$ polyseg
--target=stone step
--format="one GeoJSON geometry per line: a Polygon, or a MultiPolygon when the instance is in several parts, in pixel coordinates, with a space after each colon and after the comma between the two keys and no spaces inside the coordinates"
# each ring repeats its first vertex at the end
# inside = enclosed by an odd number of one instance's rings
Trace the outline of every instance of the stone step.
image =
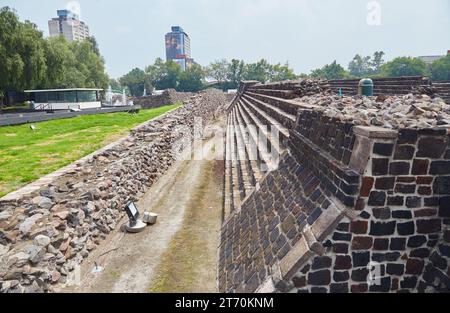
{"type": "Polygon", "coordinates": [[[291,81],[287,81],[275,82],[264,84],[260,84],[254,85],[247,89],[257,89],[278,90],[289,90],[301,88],[300,87],[301,80],[292,80],[291,81]]]}
{"type": "Polygon", "coordinates": [[[234,126],[232,122],[232,115],[235,109],[234,107],[230,115],[230,120],[228,125],[230,125],[230,131],[229,135],[230,145],[231,169],[231,173],[232,177],[231,180],[231,184],[233,203],[233,210],[239,207],[241,203],[240,198],[241,200],[239,189],[239,176],[240,174],[238,168],[237,159],[237,155],[235,137],[233,133],[234,131],[234,126]]]}
{"type": "Polygon", "coordinates": [[[232,211],[234,211],[233,200],[233,190],[232,183],[233,185],[232,175],[232,171],[231,148],[230,131],[231,123],[231,116],[227,116],[227,125],[225,141],[225,171],[224,194],[224,214],[225,220],[229,216],[232,211]]]}
{"type": "MultiPolygon", "coordinates": [[[[241,98],[241,102],[257,116],[260,121],[259,127],[264,126],[270,127],[274,127],[278,130],[281,140],[285,140],[285,139],[289,138],[289,129],[284,124],[262,110],[258,107],[248,98],[245,96],[241,98]]],[[[294,122],[293,121],[291,125],[289,122],[291,128],[294,122]]]]}
{"type": "Polygon", "coordinates": [[[245,134],[244,137],[244,141],[246,152],[251,170],[252,185],[255,186],[257,182],[259,182],[262,176],[261,169],[261,161],[259,157],[258,148],[257,144],[254,140],[249,127],[249,121],[248,117],[243,114],[241,107],[242,104],[238,103],[236,107],[237,111],[237,115],[236,115],[238,122],[241,127],[241,134],[245,134]]]}
{"type": "Polygon", "coordinates": [[[250,88],[246,91],[250,92],[260,94],[287,99],[292,99],[296,98],[300,96],[299,91],[299,89],[295,90],[286,90],[266,89],[258,89],[250,88]]]}
{"type": "MultiPolygon", "coordinates": [[[[260,160],[260,168],[261,174],[269,169],[273,169],[277,167],[278,158],[280,154],[278,150],[274,149],[272,154],[271,146],[261,141],[258,136],[258,131],[256,127],[248,127],[249,133],[251,138],[251,142],[256,143],[256,148],[258,155],[258,160],[260,160]]],[[[237,110],[241,109],[244,107],[242,103],[242,98],[238,103],[237,110]]],[[[242,112],[244,111],[239,111],[242,112]]]]}
{"type": "MultiPolygon", "coordinates": [[[[283,149],[280,144],[280,140],[286,139],[289,137],[284,137],[280,131],[279,132],[278,138],[273,138],[270,128],[266,124],[262,123],[260,119],[245,105],[245,99],[243,99],[238,106],[238,109],[246,125],[254,125],[256,130],[262,134],[267,141],[268,145],[272,152],[272,148],[281,156],[283,149]]],[[[276,125],[271,126],[276,128],[276,125]]]]}
{"type": "Polygon", "coordinates": [[[268,109],[277,108],[283,115],[283,112],[287,120],[291,120],[295,122],[296,117],[298,109],[303,107],[299,103],[294,100],[286,99],[259,94],[254,93],[250,92],[246,92],[242,95],[258,101],[257,103],[260,103],[266,105],[268,109]]]}
{"type": "Polygon", "coordinates": [[[249,158],[247,154],[243,136],[242,131],[243,124],[238,120],[237,116],[238,114],[237,109],[235,109],[232,114],[234,129],[234,133],[236,144],[237,154],[238,158],[237,162],[240,174],[239,190],[242,200],[253,190],[254,184],[252,184],[253,178],[253,172],[249,163],[249,158]]]}

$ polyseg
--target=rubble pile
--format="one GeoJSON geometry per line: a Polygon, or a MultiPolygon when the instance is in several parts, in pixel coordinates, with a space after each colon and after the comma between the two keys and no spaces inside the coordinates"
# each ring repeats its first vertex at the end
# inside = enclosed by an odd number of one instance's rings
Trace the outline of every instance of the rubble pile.
{"type": "Polygon", "coordinates": [[[165,173],[175,159],[173,146],[179,141],[181,133],[192,132],[194,124],[194,117],[201,118],[205,127],[227,103],[225,95],[219,90],[207,90],[191,97],[183,106],[154,121],[150,121],[132,131],[129,137],[87,160],[79,162],[75,170],[59,177],[38,191],[25,196],[14,202],[0,202],[0,292],[42,292],[51,291],[53,284],[69,282],[71,273],[108,234],[118,227],[118,222],[124,215],[123,209],[129,200],[134,201],[165,173]]]}
{"type": "Polygon", "coordinates": [[[317,94],[321,94],[330,93],[331,91],[330,87],[327,81],[325,80],[308,79],[304,79],[299,82],[299,87],[298,87],[301,96],[311,96],[317,94]]]}
{"type": "Polygon", "coordinates": [[[343,96],[324,94],[319,94],[314,96],[307,96],[300,99],[300,101],[309,105],[318,106],[318,110],[323,111],[325,115],[349,122],[359,125],[367,126],[372,125],[391,129],[412,128],[429,128],[441,126],[450,126],[450,105],[446,104],[440,97],[432,98],[427,95],[416,95],[410,94],[402,96],[386,96],[372,97],[350,96],[343,96]]]}

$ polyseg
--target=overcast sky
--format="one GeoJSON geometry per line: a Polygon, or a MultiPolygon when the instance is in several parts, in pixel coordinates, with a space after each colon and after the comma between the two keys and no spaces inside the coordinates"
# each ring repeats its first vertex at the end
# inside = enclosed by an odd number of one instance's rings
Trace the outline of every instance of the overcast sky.
{"type": "MultiPolygon", "coordinates": [[[[387,52],[387,60],[402,55],[416,56],[445,54],[450,48],[450,0],[380,0],[376,1],[362,0],[80,0],[81,19],[89,25],[91,34],[97,38],[110,75],[117,78],[135,67],[143,68],[159,57],[165,58],[164,37],[172,25],[180,25],[191,36],[192,57],[203,66],[219,58],[239,58],[251,63],[263,57],[272,63],[288,61],[297,73],[308,73],[313,69],[336,60],[346,67],[355,54],[371,55],[376,49],[387,52]]],[[[0,6],[14,7],[22,20],[27,19],[33,21],[48,36],[48,19],[56,16],[56,10],[66,8],[69,1],[63,0],[0,0],[0,6]]]]}

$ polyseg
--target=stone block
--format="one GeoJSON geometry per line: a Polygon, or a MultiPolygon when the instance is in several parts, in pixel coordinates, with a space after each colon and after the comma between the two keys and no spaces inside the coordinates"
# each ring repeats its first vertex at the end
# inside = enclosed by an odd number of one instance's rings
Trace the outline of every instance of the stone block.
{"type": "Polygon", "coordinates": [[[352,249],[355,250],[366,250],[372,248],[373,242],[373,238],[368,236],[355,236],[352,241],[352,249]]]}
{"type": "Polygon", "coordinates": [[[394,155],[394,159],[397,160],[409,160],[413,158],[414,156],[415,151],[415,147],[411,145],[398,145],[396,148],[394,155]]]}
{"type": "Polygon", "coordinates": [[[374,143],[373,148],[373,153],[383,156],[391,156],[393,151],[394,145],[393,143],[374,143]]]}
{"type": "Polygon", "coordinates": [[[428,174],[428,170],[429,162],[427,159],[414,159],[412,167],[412,174],[415,175],[426,175],[428,174]]]}
{"type": "Polygon", "coordinates": [[[417,229],[417,233],[421,234],[425,234],[436,233],[441,231],[441,223],[440,219],[424,219],[422,220],[418,220],[416,221],[417,229]]]}
{"type": "Polygon", "coordinates": [[[370,235],[379,236],[386,236],[394,234],[396,223],[395,221],[389,222],[377,222],[371,221],[370,231],[370,235]]]}
{"type": "Polygon", "coordinates": [[[391,162],[389,166],[389,174],[392,175],[396,176],[399,175],[408,175],[410,172],[410,164],[407,162],[391,162]]]}
{"type": "Polygon", "coordinates": [[[385,158],[373,158],[372,161],[372,175],[375,176],[381,176],[386,175],[388,174],[389,166],[389,159],[385,158]]]}
{"type": "Polygon", "coordinates": [[[443,137],[423,137],[419,139],[418,144],[418,150],[416,154],[417,157],[424,157],[436,159],[441,157],[443,154],[445,150],[446,145],[445,141],[443,137]]]}

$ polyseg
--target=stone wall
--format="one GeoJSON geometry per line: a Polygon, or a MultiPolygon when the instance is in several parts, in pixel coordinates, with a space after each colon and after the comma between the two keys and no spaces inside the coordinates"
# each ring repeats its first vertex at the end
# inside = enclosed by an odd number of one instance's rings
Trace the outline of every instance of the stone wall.
{"type": "Polygon", "coordinates": [[[154,95],[132,99],[135,105],[140,105],[144,108],[155,108],[163,106],[177,103],[181,103],[189,99],[192,95],[192,93],[184,92],[178,92],[173,89],[167,89],[160,95],[154,95]]]}
{"type": "Polygon", "coordinates": [[[175,131],[177,126],[184,125],[193,130],[194,117],[203,117],[203,125],[207,125],[227,103],[225,96],[221,91],[209,90],[193,96],[183,106],[157,119],[148,122],[134,129],[128,137],[94,155],[81,161],[69,172],[50,180],[42,187],[13,201],[4,201],[0,203],[0,291],[5,292],[30,292],[51,291],[52,284],[66,282],[69,274],[109,233],[118,227],[118,222],[124,215],[123,209],[129,200],[134,201],[165,173],[174,160],[173,146],[184,132],[175,131]]]}
{"type": "Polygon", "coordinates": [[[438,96],[445,100],[449,105],[450,103],[450,81],[435,81],[437,82],[433,82],[433,87],[436,94],[438,96]]]}
{"type": "MultiPolygon", "coordinates": [[[[426,91],[430,91],[431,85],[429,78],[420,76],[414,76],[410,77],[403,77],[381,78],[373,78],[374,88],[374,96],[383,95],[399,95],[413,93],[428,93],[426,91]]],[[[340,88],[344,95],[355,95],[357,94],[359,79],[345,79],[341,80],[329,80],[330,86],[334,92],[338,92],[340,88]]]]}
{"type": "Polygon", "coordinates": [[[351,166],[363,176],[356,205],[351,207],[357,215],[353,218],[345,217],[340,221],[335,230],[322,241],[323,253],[317,254],[299,268],[287,285],[282,285],[281,290],[292,289],[303,292],[387,292],[394,291],[402,292],[450,290],[448,267],[448,233],[446,239],[444,230],[449,222],[447,205],[450,179],[449,138],[446,129],[434,130],[419,130],[405,129],[398,132],[373,129],[355,128],[356,141],[352,156],[351,166]],[[372,284],[368,283],[370,271],[380,277],[372,284]]]}
{"type": "MultiPolygon", "coordinates": [[[[250,86],[241,86],[240,94],[229,109],[230,115],[241,114],[244,118],[251,98],[255,112],[261,110],[260,118],[273,127],[285,126],[288,130],[287,140],[280,143],[285,149],[277,169],[266,172],[227,217],[222,227],[218,279],[219,290],[225,292],[419,292],[450,291],[449,253],[450,249],[449,227],[450,223],[450,138],[448,126],[432,128],[409,128],[389,129],[381,127],[356,125],[350,120],[327,116],[319,106],[309,104],[301,98],[284,97],[286,89],[270,89],[277,87],[254,84],[250,86]],[[295,121],[288,117],[295,111],[295,121]],[[369,279],[373,273],[377,280],[369,279]]],[[[241,163],[228,161],[230,169],[225,174],[233,176],[234,168],[243,173],[241,163]]],[[[321,99],[334,99],[317,94],[318,104],[328,108],[328,103],[320,104],[321,99]]],[[[238,188],[240,183],[230,178],[229,189],[238,188]]],[[[236,129],[238,120],[232,118],[228,122],[236,129]]],[[[250,149],[245,146],[236,148],[230,143],[226,149],[250,149]]],[[[384,105],[376,104],[372,110],[380,109],[384,105]]]]}

